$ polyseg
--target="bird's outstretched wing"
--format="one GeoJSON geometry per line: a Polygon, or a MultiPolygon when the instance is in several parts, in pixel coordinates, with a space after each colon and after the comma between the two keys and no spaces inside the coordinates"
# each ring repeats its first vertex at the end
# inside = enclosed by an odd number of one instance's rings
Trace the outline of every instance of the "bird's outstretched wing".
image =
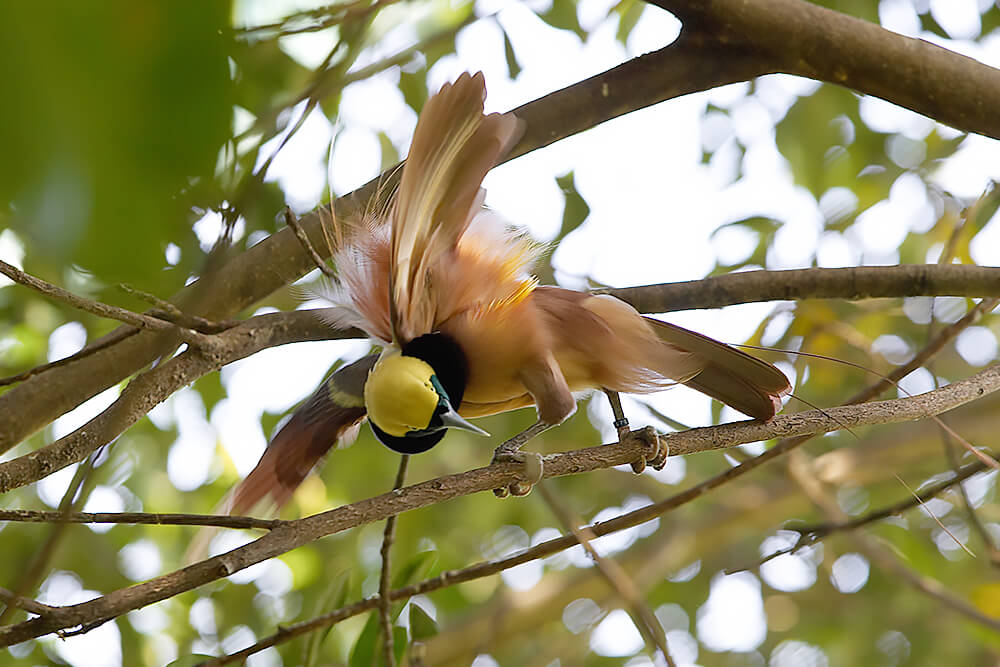
{"type": "Polygon", "coordinates": [[[507,152],[523,131],[523,123],[511,114],[483,114],[483,106],[486,94],[483,75],[463,73],[453,84],[447,84],[427,102],[420,115],[392,210],[390,269],[390,313],[394,342],[398,344],[433,330],[437,304],[432,285],[427,284],[430,270],[448,251],[453,250],[475,214],[481,209],[484,194],[480,186],[485,175],[507,152]]]}
{"type": "Polygon", "coordinates": [[[357,428],[366,416],[363,395],[365,380],[379,355],[369,355],[334,372],[294,413],[271,440],[256,467],[231,493],[227,509],[230,514],[242,515],[257,509],[263,504],[280,507],[286,503],[303,480],[328,451],[336,446],[345,446],[356,436],[357,428]]]}

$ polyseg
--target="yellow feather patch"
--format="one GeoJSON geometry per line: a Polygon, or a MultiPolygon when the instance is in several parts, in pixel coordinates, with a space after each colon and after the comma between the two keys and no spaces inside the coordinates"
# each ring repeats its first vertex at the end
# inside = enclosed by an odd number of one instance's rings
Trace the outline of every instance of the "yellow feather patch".
{"type": "Polygon", "coordinates": [[[371,371],[365,384],[364,397],[369,419],[384,432],[392,436],[401,437],[408,432],[420,430],[428,427],[438,403],[439,397],[431,381],[434,372],[431,366],[420,359],[396,354],[380,359],[371,371]]]}

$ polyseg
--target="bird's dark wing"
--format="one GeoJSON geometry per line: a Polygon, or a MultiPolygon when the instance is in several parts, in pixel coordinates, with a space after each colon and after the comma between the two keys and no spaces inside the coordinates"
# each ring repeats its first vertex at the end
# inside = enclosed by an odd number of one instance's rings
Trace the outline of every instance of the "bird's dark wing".
{"type": "Polygon", "coordinates": [[[645,318],[662,340],[684,351],[693,353],[705,364],[702,370],[683,383],[757,419],[764,420],[772,418],[781,407],[781,397],[790,392],[791,388],[787,377],[773,365],[725,344],[702,335],[662,321],[645,318]]]}
{"type": "Polygon", "coordinates": [[[233,491],[229,501],[228,512],[235,515],[245,514],[255,508],[261,501],[268,500],[278,507],[284,505],[311,470],[331,448],[348,444],[356,434],[356,428],[366,417],[363,394],[365,381],[378,356],[373,354],[337,370],[300,406],[272,439],[256,467],[233,491]]]}

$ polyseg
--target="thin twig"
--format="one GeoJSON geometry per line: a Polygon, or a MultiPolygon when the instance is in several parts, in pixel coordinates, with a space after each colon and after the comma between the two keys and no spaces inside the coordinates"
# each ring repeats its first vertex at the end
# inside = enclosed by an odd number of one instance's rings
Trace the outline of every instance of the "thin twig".
{"type": "MultiPolygon", "coordinates": [[[[518,463],[502,463],[467,472],[445,476],[289,523],[231,551],[89,601],[63,608],[57,619],[34,619],[0,629],[0,645],[8,645],[98,619],[106,620],[229,575],[323,537],[407,511],[438,503],[447,499],[507,486],[519,480],[523,471],[518,463]]],[[[670,441],[672,454],[715,450],[783,435],[801,435],[840,430],[844,425],[881,424],[922,419],[928,413],[939,413],[979,399],[1000,388],[1000,366],[995,366],[940,389],[916,397],[877,402],[862,406],[848,406],[778,416],[766,423],[747,421],[662,436],[670,441]]],[[[544,476],[549,477],[573,474],[630,463],[646,453],[644,444],[624,442],[545,457],[544,476]]],[[[762,455],[726,472],[735,476],[801,444],[796,440],[783,440],[762,455]]],[[[731,479],[725,473],[666,501],[667,505],[682,504],[731,479]]],[[[666,509],[659,503],[645,509],[655,516],[666,509]]]]}
{"type": "MultiPolygon", "coordinates": [[[[892,551],[860,532],[852,532],[847,535],[859,551],[883,569],[901,578],[912,587],[945,606],[982,625],[996,631],[1000,631],[1000,619],[988,616],[950,591],[938,581],[922,575],[905,566],[892,551]]],[[[804,463],[805,456],[799,451],[797,460],[789,469],[794,480],[811,500],[835,522],[846,522],[846,515],[839,507],[820,481],[811,474],[809,465],[804,463]]]]}
{"type": "Polygon", "coordinates": [[[239,324],[241,320],[227,320],[218,322],[196,315],[186,313],[172,303],[153,294],[137,289],[121,282],[117,287],[128,294],[148,303],[157,309],[149,314],[158,319],[165,320],[186,328],[208,334],[214,334],[231,328],[239,324]]]}
{"type": "Polygon", "coordinates": [[[543,483],[537,487],[540,494],[564,528],[570,532],[595,564],[599,572],[627,606],[634,623],[649,645],[656,647],[669,667],[676,667],[666,645],[665,633],[659,621],[643,598],[634,582],[614,559],[601,556],[591,542],[596,537],[571,510],[555,496],[548,484],[543,483]]]}
{"type": "Polygon", "coordinates": [[[0,379],[0,387],[24,381],[36,375],[51,369],[71,363],[102,350],[113,346],[125,339],[136,334],[139,330],[128,328],[119,328],[112,332],[95,343],[90,344],[73,354],[55,361],[39,365],[21,373],[0,379]]]}
{"type": "Polygon", "coordinates": [[[292,229],[303,248],[310,256],[318,269],[328,278],[335,281],[337,278],[336,272],[331,269],[315,249],[299,223],[297,218],[291,208],[286,206],[284,212],[284,217],[287,225],[292,229]]]}
{"type": "Polygon", "coordinates": [[[10,509],[6,510],[0,509],[0,521],[35,523],[102,524],[159,525],[176,525],[207,526],[236,529],[259,529],[272,530],[289,522],[279,519],[262,519],[245,516],[215,515],[171,513],[149,513],[133,512],[111,513],[91,513],[81,512],[63,513],[56,511],[45,511],[10,509]]]}
{"type": "Polygon", "coordinates": [[[237,34],[248,35],[259,32],[270,31],[276,33],[269,38],[274,39],[281,37],[323,30],[353,20],[364,18],[380,9],[387,4],[392,4],[400,0],[380,0],[374,3],[356,1],[329,5],[319,8],[296,12],[290,14],[279,21],[268,24],[242,27],[236,30],[237,34]],[[293,21],[312,18],[316,23],[296,28],[284,27],[293,21]]]}
{"type": "MultiPolygon", "coordinates": [[[[394,539],[394,532],[397,515],[387,517],[381,548],[381,562],[380,581],[378,598],[380,622],[384,636],[383,647],[384,662],[387,667],[395,667],[395,661],[393,627],[391,615],[392,600],[389,596],[391,588],[391,549],[394,539]]],[[[403,487],[410,456],[405,454],[401,456],[393,490],[397,491],[403,487]]]]}
{"type": "Polygon", "coordinates": [[[986,469],[986,465],[981,462],[976,461],[958,470],[956,474],[949,479],[926,488],[912,496],[898,502],[875,511],[870,512],[860,517],[842,522],[800,526],[789,526],[790,529],[810,538],[810,544],[836,532],[855,530],[872,524],[893,516],[898,516],[915,507],[932,499],[976,474],[986,469]]]}
{"type": "Polygon", "coordinates": [[[0,587],[0,599],[4,600],[9,607],[14,607],[41,616],[51,612],[57,608],[39,602],[35,600],[17,595],[12,591],[4,587],[0,587]]]}
{"type": "Polygon", "coordinates": [[[904,487],[911,495],[919,501],[924,511],[955,543],[969,555],[974,558],[976,557],[975,553],[971,551],[968,547],[957,538],[951,530],[947,528],[935,514],[921,501],[916,493],[897,473],[893,475],[904,487]]]}
{"type": "MultiPolygon", "coordinates": [[[[991,564],[995,567],[1000,567],[1000,551],[993,537],[985,527],[979,517],[964,485],[958,485],[958,494],[966,511],[967,518],[982,542],[987,552],[987,556],[991,564]]],[[[950,467],[957,473],[960,465],[959,459],[955,451],[955,446],[950,435],[942,429],[941,434],[944,451],[950,467]]]]}
{"type": "MultiPolygon", "coordinates": [[[[52,526],[48,536],[42,546],[35,551],[23,575],[14,592],[14,599],[22,599],[35,589],[47,570],[55,552],[66,533],[66,525],[58,523],[52,526]]],[[[95,462],[100,452],[95,452],[77,468],[61,499],[55,515],[66,515],[83,505],[90,492],[80,491],[93,471],[95,462]]],[[[16,608],[9,602],[0,615],[0,626],[8,621],[16,608]]]]}
{"type": "Polygon", "coordinates": [[[13,281],[80,310],[102,317],[119,321],[139,328],[160,331],[168,331],[176,334],[187,343],[199,347],[206,348],[211,345],[211,337],[166,321],[113,306],[80,296],[26,273],[7,263],[0,260],[0,271],[13,281]]]}

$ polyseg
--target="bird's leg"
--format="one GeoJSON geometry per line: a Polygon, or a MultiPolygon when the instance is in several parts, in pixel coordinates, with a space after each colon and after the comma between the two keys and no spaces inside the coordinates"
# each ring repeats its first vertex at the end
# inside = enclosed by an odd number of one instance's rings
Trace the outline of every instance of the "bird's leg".
{"type": "Polygon", "coordinates": [[[617,392],[604,388],[604,392],[608,398],[614,417],[613,424],[617,431],[619,442],[623,444],[627,439],[638,439],[645,447],[645,451],[637,460],[632,463],[632,468],[635,473],[641,473],[647,465],[658,471],[663,468],[669,455],[669,446],[659,438],[654,428],[648,426],[636,431],[630,431],[628,420],[624,415],[619,396],[617,392]]]}
{"type": "Polygon", "coordinates": [[[550,350],[545,352],[519,370],[518,377],[534,400],[538,413],[538,421],[534,424],[502,444],[495,451],[493,461],[511,461],[523,463],[525,471],[524,480],[511,484],[508,489],[494,490],[497,497],[504,497],[509,492],[515,495],[525,495],[530,492],[531,486],[542,478],[543,470],[542,458],[539,454],[520,452],[522,446],[546,430],[565,421],[576,409],[576,402],[556,359],[550,350]]]}
{"type": "Polygon", "coordinates": [[[495,449],[492,463],[505,462],[514,462],[524,464],[525,479],[511,484],[508,488],[494,489],[496,497],[506,497],[508,493],[517,496],[523,496],[528,494],[534,484],[541,480],[543,473],[543,464],[541,455],[535,452],[522,452],[521,448],[529,441],[554,425],[541,420],[506,441],[495,449]]]}

